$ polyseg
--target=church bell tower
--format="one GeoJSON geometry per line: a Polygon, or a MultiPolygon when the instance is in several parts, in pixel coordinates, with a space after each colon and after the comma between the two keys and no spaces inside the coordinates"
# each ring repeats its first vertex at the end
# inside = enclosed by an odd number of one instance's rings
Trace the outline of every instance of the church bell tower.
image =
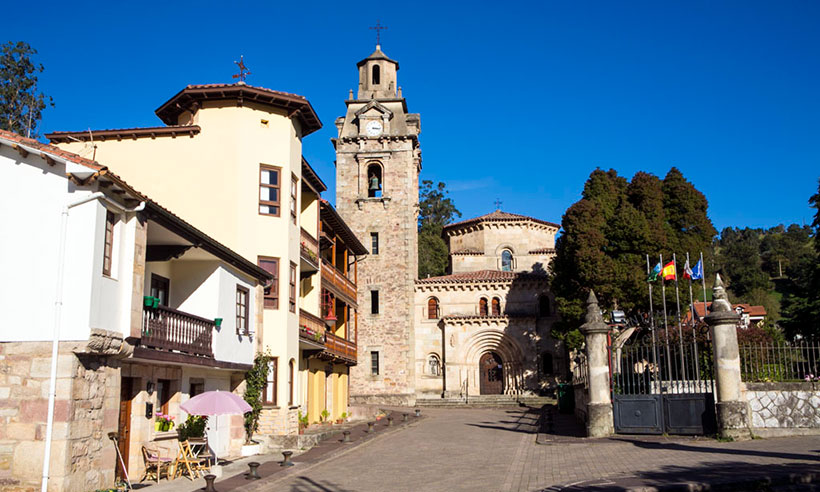
{"type": "Polygon", "coordinates": [[[350,385],[351,403],[414,404],[414,348],[413,325],[414,285],[417,275],[417,254],[418,178],[421,167],[421,154],[419,142],[420,115],[407,113],[407,104],[397,83],[398,62],[385,55],[378,44],[373,53],[357,64],[359,79],[355,100],[353,89],[346,103],[346,115],[337,119],[338,138],[333,139],[336,152],[336,205],[339,213],[370,253],[358,266],[358,324],[357,338],[358,364],[351,368],[350,385]]]}

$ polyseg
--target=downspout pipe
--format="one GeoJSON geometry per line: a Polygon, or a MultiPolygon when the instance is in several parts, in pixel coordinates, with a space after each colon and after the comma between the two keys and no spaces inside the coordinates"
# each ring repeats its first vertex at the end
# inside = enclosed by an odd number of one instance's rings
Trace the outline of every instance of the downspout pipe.
{"type": "Polygon", "coordinates": [[[124,209],[118,204],[107,198],[103,192],[95,192],[91,194],[66,204],[61,214],[58,248],[57,280],[54,307],[54,316],[52,350],[46,435],[42,475],[42,481],[41,492],[47,492],[54,418],[54,411],[56,396],[56,382],[58,359],[58,353],[61,324],[61,310],[63,302],[63,291],[66,239],[69,210],[75,207],[95,200],[102,199],[124,211],[137,212],[145,208],[146,202],[141,202],[135,209],[129,210],[124,209]]]}

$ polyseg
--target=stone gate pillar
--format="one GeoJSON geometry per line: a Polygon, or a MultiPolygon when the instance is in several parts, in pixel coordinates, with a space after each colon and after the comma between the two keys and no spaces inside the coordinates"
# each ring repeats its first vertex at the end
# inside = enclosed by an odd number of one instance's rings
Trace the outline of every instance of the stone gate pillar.
{"type": "Polygon", "coordinates": [[[709,314],[705,318],[705,322],[709,325],[713,344],[713,352],[716,388],[716,403],[718,430],[721,437],[742,438],[750,438],[747,404],[742,398],[739,349],[737,338],[737,325],[740,317],[732,308],[725,291],[721,277],[717,274],[713,292],[713,300],[709,314]]]}
{"type": "Polygon", "coordinates": [[[608,348],[607,335],[610,329],[603,321],[597,299],[593,291],[590,292],[587,302],[587,310],[584,323],[579,329],[585,337],[586,354],[588,365],[589,399],[587,413],[587,433],[589,437],[605,437],[614,434],[613,417],[613,411],[610,394],[610,382],[608,348]]]}

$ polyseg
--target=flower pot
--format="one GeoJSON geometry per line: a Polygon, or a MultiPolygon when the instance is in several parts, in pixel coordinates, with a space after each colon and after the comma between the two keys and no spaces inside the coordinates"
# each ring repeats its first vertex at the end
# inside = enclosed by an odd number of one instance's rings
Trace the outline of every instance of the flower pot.
{"type": "Polygon", "coordinates": [[[215,326],[218,328],[220,328],[223,320],[223,318],[215,318],[214,321],[215,326]]]}
{"type": "Polygon", "coordinates": [[[261,454],[261,443],[255,443],[248,445],[243,445],[241,448],[241,456],[244,457],[256,455],[261,454]]]}
{"type": "Polygon", "coordinates": [[[164,424],[160,421],[156,421],[155,424],[155,431],[158,431],[156,432],[162,431],[162,424],[164,424]]]}
{"type": "Polygon", "coordinates": [[[161,431],[165,432],[170,430],[171,428],[171,423],[169,422],[162,422],[161,425],[161,431]]]}
{"type": "Polygon", "coordinates": [[[160,300],[158,297],[154,297],[153,300],[152,307],[154,308],[158,308],[160,300]]]}
{"type": "Polygon", "coordinates": [[[153,307],[154,298],[151,296],[144,296],[143,298],[145,308],[146,307],[153,307]]]}

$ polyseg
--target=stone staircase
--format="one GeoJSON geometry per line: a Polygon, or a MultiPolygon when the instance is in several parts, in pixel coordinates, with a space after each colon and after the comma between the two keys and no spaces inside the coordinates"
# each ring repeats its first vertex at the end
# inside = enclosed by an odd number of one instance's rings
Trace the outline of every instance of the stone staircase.
{"type": "Polygon", "coordinates": [[[477,395],[466,398],[420,398],[416,400],[416,406],[421,407],[435,407],[488,408],[518,406],[527,406],[541,408],[543,405],[556,404],[557,400],[552,397],[504,395],[477,395]]]}

